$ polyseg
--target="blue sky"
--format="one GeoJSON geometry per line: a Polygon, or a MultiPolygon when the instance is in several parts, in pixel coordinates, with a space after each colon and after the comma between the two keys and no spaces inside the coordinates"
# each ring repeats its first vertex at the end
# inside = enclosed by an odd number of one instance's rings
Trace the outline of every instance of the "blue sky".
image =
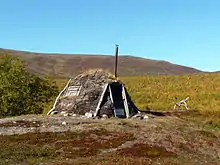
{"type": "Polygon", "coordinates": [[[0,47],[3,48],[41,52],[52,53],[81,53],[104,54],[114,54],[114,47],[116,43],[120,45],[120,54],[124,54],[160,60],[166,60],[173,63],[184,65],[207,71],[215,71],[220,70],[220,0],[0,0],[0,47]]]}

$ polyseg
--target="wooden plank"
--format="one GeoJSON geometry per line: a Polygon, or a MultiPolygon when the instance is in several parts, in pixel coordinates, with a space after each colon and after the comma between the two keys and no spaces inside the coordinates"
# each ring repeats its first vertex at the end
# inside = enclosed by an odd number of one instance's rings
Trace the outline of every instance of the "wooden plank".
{"type": "Polygon", "coordinates": [[[106,92],[108,85],[107,83],[104,87],[103,91],[100,98],[97,106],[96,109],[94,116],[95,118],[97,116],[99,111],[101,107],[100,106],[103,100],[103,98],[106,92]]]}
{"type": "Polygon", "coordinates": [[[69,84],[72,79],[69,79],[68,83],[66,85],[62,91],[60,92],[55,101],[53,105],[53,108],[46,114],[49,115],[50,115],[51,112],[55,110],[56,105],[60,97],[64,92],[67,88],[69,84]]]}
{"type": "Polygon", "coordinates": [[[130,116],[129,111],[127,99],[124,87],[122,84],[122,96],[124,104],[125,111],[126,113],[126,117],[128,118],[130,116]]]}

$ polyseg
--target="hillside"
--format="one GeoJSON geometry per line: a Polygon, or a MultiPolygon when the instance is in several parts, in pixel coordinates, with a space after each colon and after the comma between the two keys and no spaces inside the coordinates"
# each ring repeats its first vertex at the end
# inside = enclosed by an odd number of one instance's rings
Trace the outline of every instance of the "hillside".
{"type": "MultiPolygon", "coordinates": [[[[23,60],[27,62],[30,71],[39,75],[51,74],[53,76],[62,78],[69,77],[73,76],[82,71],[92,68],[101,68],[108,71],[113,72],[114,66],[114,60],[115,60],[114,56],[106,55],[95,55],[75,54],[71,55],[63,54],[49,54],[19,51],[4,49],[0,49],[0,52],[6,52],[14,56],[18,56],[23,60]]],[[[142,58],[138,57],[128,56],[119,56],[119,75],[122,76],[146,75],[150,74],[175,75],[197,73],[202,72],[196,69],[179,65],[176,65],[165,61],[161,61],[142,58]]]]}

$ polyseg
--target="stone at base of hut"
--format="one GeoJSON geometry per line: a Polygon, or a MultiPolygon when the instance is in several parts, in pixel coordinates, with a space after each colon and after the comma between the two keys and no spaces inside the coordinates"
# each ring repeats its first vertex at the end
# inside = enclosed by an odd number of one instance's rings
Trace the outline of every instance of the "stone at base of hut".
{"type": "Polygon", "coordinates": [[[62,125],[66,126],[67,125],[67,121],[66,123],[65,121],[61,123],[62,125]]]}
{"type": "Polygon", "coordinates": [[[66,113],[62,116],[66,117],[71,115],[67,113],[66,113]]]}
{"type": "Polygon", "coordinates": [[[72,117],[77,117],[77,114],[72,114],[72,117]]]}
{"type": "Polygon", "coordinates": [[[143,115],[137,114],[139,115],[135,115],[131,118],[134,119],[142,119],[140,120],[144,119],[148,119],[151,118],[147,115],[143,115]]]}
{"type": "Polygon", "coordinates": [[[93,118],[94,114],[93,112],[86,112],[85,115],[87,118],[93,118]]]}
{"type": "Polygon", "coordinates": [[[134,119],[143,119],[143,116],[139,115],[135,115],[131,118],[134,119]]]}
{"type": "Polygon", "coordinates": [[[68,113],[65,111],[61,111],[60,114],[64,115],[64,114],[68,113]]]}
{"type": "Polygon", "coordinates": [[[145,115],[144,117],[143,115],[143,119],[149,119],[149,116],[145,115]]]}
{"type": "Polygon", "coordinates": [[[108,115],[104,114],[102,116],[103,119],[107,119],[108,117],[108,115]]]}
{"type": "Polygon", "coordinates": [[[70,116],[71,116],[71,114],[65,111],[61,111],[61,113],[59,113],[65,117],[70,116]]]}

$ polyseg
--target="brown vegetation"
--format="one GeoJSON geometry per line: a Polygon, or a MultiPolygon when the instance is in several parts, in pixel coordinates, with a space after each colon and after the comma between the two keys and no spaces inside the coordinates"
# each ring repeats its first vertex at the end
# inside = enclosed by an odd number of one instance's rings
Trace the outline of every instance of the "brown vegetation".
{"type": "MultiPolygon", "coordinates": [[[[101,55],[91,55],[75,54],[71,55],[57,54],[48,54],[28,52],[2,49],[1,48],[0,52],[7,52],[12,55],[20,57],[23,60],[27,62],[29,70],[35,74],[42,75],[49,74],[53,76],[62,78],[75,76],[77,74],[82,71],[93,68],[101,68],[108,71],[113,72],[114,66],[114,62],[115,60],[113,56],[101,55]]],[[[142,58],[130,56],[120,56],[119,61],[119,72],[120,76],[149,75],[147,74],[168,75],[181,74],[198,73],[202,71],[191,68],[183,66],[177,65],[164,61],[153,60],[142,58]]]]}
{"type": "Polygon", "coordinates": [[[71,117],[65,117],[19,116],[21,117],[9,118],[1,121],[0,130],[1,135],[0,148],[0,164],[37,164],[42,163],[46,165],[55,164],[64,164],[68,165],[75,164],[125,164],[149,164],[153,165],[162,164],[181,165],[217,164],[220,157],[218,151],[220,135],[218,131],[204,127],[201,123],[196,123],[188,121],[184,118],[180,119],[174,116],[167,116],[151,118],[147,120],[131,119],[118,120],[118,119],[97,120],[87,119],[82,119],[71,117]],[[11,123],[13,121],[17,123],[9,127],[7,123],[11,123]],[[61,123],[64,119],[68,125],[62,125],[61,123]],[[40,125],[33,125],[33,123],[40,123],[40,125]],[[26,131],[22,133],[21,129],[26,131]],[[13,131],[13,134],[7,134],[13,131]],[[23,121],[22,126],[20,121],[23,121]],[[26,122],[26,127],[24,126],[26,122]]]}

